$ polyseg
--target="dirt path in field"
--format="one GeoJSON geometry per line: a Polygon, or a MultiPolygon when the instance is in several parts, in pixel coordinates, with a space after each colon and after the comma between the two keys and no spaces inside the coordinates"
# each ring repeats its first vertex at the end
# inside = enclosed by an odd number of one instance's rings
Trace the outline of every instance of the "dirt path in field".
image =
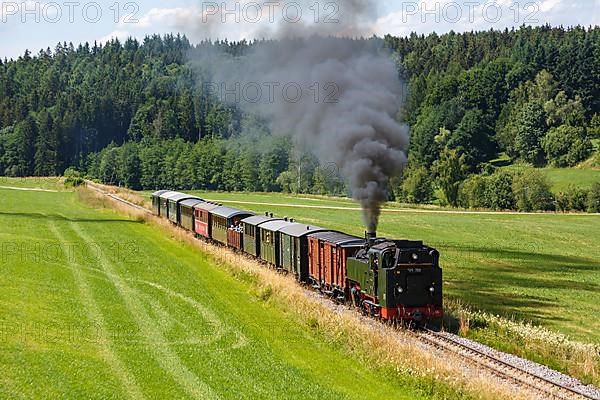
{"type": "MultiPolygon", "coordinates": [[[[419,213],[469,215],[532,215],[546,215],[585,216],[600,216],[600,213],[545,213],[498,211],[472,211],[450,210],[435,210],[421,209],[399,208],[383,208],[381,213],[419,213]]],[[[321,209],[355,211],[361,211],[363,210],[359,207],[325,206],[311,205],[274,203],[227,200],[216,200],[206,199],[209,201],[224,203],[251,205],[259,205],[277,207],[287,207],[313,209],[321,209]]]]}
{"type": "Polygon", "coordinates": [[[29,191],[48,192],[57,193],[61,192],[59,190],[55,190],[38,188],[25,188],[6,186],[0,186],[0,189],[12,190],[25,191],[29,191]]]}

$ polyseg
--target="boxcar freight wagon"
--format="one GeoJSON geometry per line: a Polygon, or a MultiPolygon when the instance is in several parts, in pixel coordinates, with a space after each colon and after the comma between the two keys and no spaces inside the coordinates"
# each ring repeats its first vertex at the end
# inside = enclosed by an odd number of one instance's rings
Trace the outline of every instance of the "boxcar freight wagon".
{"type": "Polygon", "coordinates": [[[309,279],[315,288],[333,296],[340,297],[346,295],[347,258],[354,256],[365,244],[365,240],[357,237],[337,232],[320,232],[308,235],[308,259],[309,279]]]}

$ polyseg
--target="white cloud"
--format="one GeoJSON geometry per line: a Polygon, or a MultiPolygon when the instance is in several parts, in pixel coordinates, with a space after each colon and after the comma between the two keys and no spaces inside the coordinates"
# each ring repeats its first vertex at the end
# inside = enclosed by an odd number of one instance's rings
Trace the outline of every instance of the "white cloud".
{"type": "Polygon", "coordinates": [[[542,12],[546,12],[550,11],[561,4],[561,0],[544,0],[539,4],[539,8],[542,12]]]}
{"type": "MultiPolygon", "coordinates": [[[[459,32],[475,30],[501,29],[519,26],[523,24],[536,25],[545,23],[569,25],[578,24],[586,25],[598,23],[598,14],[592,11],[600,5],[600,0],[590,0],[587,5],[581,4],[567,3],[563,0],[537,0],[535,9],[528,2],[516,3],[512,0],[486,0],[486,3],[474,5],[473,0],[418,0],[412,3],[402,3],[401,8],[380,17],[368,24],[367,30],[381,36],[388,34],[405,36],[413,32],[427,34],[433,32],[442,34],[452,30],[459,32]],[[419,6],[415,11],[413,4],[419,6]],[[515,4],[519,4],[520,8],[515,8],[515,4]],[[501,14],[495,13],[500,8],[501,14]]],[[[255,3],[251,0],[243,0],[239,2],[238,16],[229,14],[224,17],[218,12],[197,6],[168,8],[152,8],[134,23],[127,23],[122,19],[112,32],[99,39],[103,43],[114,37],[123,40],[130,36],[141,38],[146,34],[178,32],[185,34],[194,42],[207,38],[237,40],[270,37],[287,22],[281,20],[281,13],[275,12],[275,22],[270,22],[265,9],[258,22],[252,22],[243,17],[244,4],[255,3]]],[[[290,31],[303,32],[311,32],[312,16],[309,10],[297,26],[283,27],[290,31]]],[[[331,34],[339,33],[343,26],[334,24],[331,28],[338,29],[331,34]]],[[[229,3],[228,9],[235,7],[229,3]]]]}
{"type": "Polygon", "coordinates": [[[126,40],[128,37],[133,36],[129,31],[117,30],[114,31],[102,37],[97,40],[99,43],[105,43],[115,38],[122,42],[126,40]]]}
{"type": "Polygon", "coordinates": [[[442,0],[437,7],[437,12],[432,14],[424,11],[434,9],[432,0],[419,3],[422,7],[414,11],[406,2],[403,10],[397,10],[379,18],[375,24],[374,30],[381,36],[387,33],[403,36],[414,32],[426,34],[433,32],[445,33],[451,30],[459,32],[474,30],[502,29],[524,25],[538,25],[548,23],[555,25],[593,25],[598,23],[598,14],[596,10],[600,4],[600,0],[595,0],[586,4],[579,3],[573,11],[566,12],[568,7],[574,7],[563,0],[540,0],[535,2],[535,6],[528,2],[516,3],[512,0],[498,0],[494,2],[488,2],[472,7],[467,6],[467,2],[457,2],[446,0],[442,0]],[[456,4],[461,6],[461,16],[457,19],[456,4]]]}
{"type": "Polygon", "coordinates": [[[151,33],[178,32],[185,33],[193,39],[199,40],[211,37],[227,37],[231,39],[238,39],[243,31],[244,21],[240,20],[241,23],[237,23],[234,16],[229,16],[223,24],[220,15],[212,15],[196,6],[192,6],[187,8],[153,8],[140,18],[137,23],[127,23],[122,20],[119,24],[119,29],[128,29],[146,33],[151,33]]]}
{"type": "MultiPolygon", "coordinates": [[[[192,7],[188,8],[153,8],[140,18],[138,23],[136,25],[142,28],[146,28],[158,25],[167,25],[165,26],[174,25],[178,21],[188,20],[192,22],[196,13],[196,7],[192,7]]],[[[125,24],[122,21],[121,25],[125,24]]]]}
{"type": "Polygon", "coordinates": [[[137,24],[119,23],[119,28],[147,32],[183,32],[193,40],[216,38],[234,40],[270,37],[282,32],[294,36],[305,36],[316,32],[311,28],[319,21],[319,31],[324,34],[339,35],[372,35],[371,25],[374,20],[374,10],[358,16],[340,7],[339,12],[332,17],[331,10],[320,4],[322,9],[318,15],[313,1],[306,0],[271,2],[279,5],[267,6],[254,0],[244,0],[233,2],[228,0],[224,9],[223,3],[204,3],[200,6],[169,8],[153,8],[140,18],[137,24]],[[340,19],[341,23],[324,23],[327,17],[340,19]],[[210,8],[212,4],[218,4],[218,9],[210,8]],[[285,3],[295,5],[286,8],[285,3]],[[301,11],[297,15],[298,5],[301,11]],[[343,23],[347,19],[348,23],[343,23]]]}

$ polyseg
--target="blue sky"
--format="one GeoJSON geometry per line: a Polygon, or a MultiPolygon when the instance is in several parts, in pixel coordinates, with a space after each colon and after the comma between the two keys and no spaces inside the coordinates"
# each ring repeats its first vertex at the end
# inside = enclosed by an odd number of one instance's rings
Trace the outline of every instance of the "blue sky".
{"type": "Polygon", "coordinates": [[[146,34],[176,32],[184,33],[194,42],[208,37],[233,40],[270,36],[278,29],[287,25],[293,28],[312,25],[319,9],[318,20],[323,26],[324,18],[331,14],[333,23],[326,26],[327,32],[338,33],[385,34],[406,35],[413,31],[421,33],[476,30],[548,23],[555,25],[600,25],[600,0],[571,1],[565,0],[499,0],[484,2],[480,0],[401,0],[379,1],[376,9],[368,9],[364,17],[357,20],[346,18],[344,2],[327,0],[233,0],[207,1],[175,0],[160,1],[98,0],[75,0],[13,1],[1,0],[0,17],[0,57],[17,57],[28,48],[35,54],[42,48],[53,47],[60,41],[84,42],[105,41],[113,36],[123,39],[129,36],[143,38],[146,34]],[[302,17],[297,17],[296,9],[302,10],[302,17]],[[234,12],[224,16],[225,8],[234,12]],[[261,13],[257,14],[257,5],[261,5],[261,13]],[[272,1],[273,5],[267,6],[265,1],[272,1]],[[235,12],[234,3],[240,4],[235,12]]]}

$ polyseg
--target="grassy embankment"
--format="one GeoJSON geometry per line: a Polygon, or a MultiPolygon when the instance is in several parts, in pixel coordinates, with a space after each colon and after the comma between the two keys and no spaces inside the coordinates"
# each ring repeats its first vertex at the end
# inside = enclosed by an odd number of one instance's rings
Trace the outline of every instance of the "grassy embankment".
{"type": "MultiPolygon", "coordinates": [[[[380,236],[423,240],[441,251],[447,304],[455,320],[453,329],[462,328],[464,334],[504,350],[530,358],[598,384],[600,369],[600,266],[600,217],[596,215],[569,215],[551,214],[529,215],[507,214],[457,214],[391,209],[382,215],[379,230],[380,236]]],[[[268,211],[280,216],[290,216],[302,221],[362,236],[363,228],[360,211],[353,209],[357,206],[349,200],[273,194],[198,193],[202,197],[260,213],[268,211]],[[348,209],[304,208],[300,206],[347,207],[348,209]],[[299,206],[277,206],[250,203],[273,203],[299,206]]]]}
{"type": "Polygon", "coordinates": [[[496,388],[476,379],[464,380],[458,367],[392,341],[391,336],[358,323],[350,316],[338,315],[305,299],[301,289],[288,279],[256,266],[258,272],[244,272],[232,264],[245,263],[243,258],[221,258],[202,252],[186,237],[169,237],[171,229],[101,208],[105,202],[84,191],[85,206],[76,192],[31,192],[0,189],[0,240],[2,247],[0,282],[0,398],[220,398],[224,399],[279,398],[295,399],[470,398],[469,393],[479,392],[478,398],[495,398],[496,388]],[[270,277],[272,285],[259,282],[259,273],[270,277]]]}

